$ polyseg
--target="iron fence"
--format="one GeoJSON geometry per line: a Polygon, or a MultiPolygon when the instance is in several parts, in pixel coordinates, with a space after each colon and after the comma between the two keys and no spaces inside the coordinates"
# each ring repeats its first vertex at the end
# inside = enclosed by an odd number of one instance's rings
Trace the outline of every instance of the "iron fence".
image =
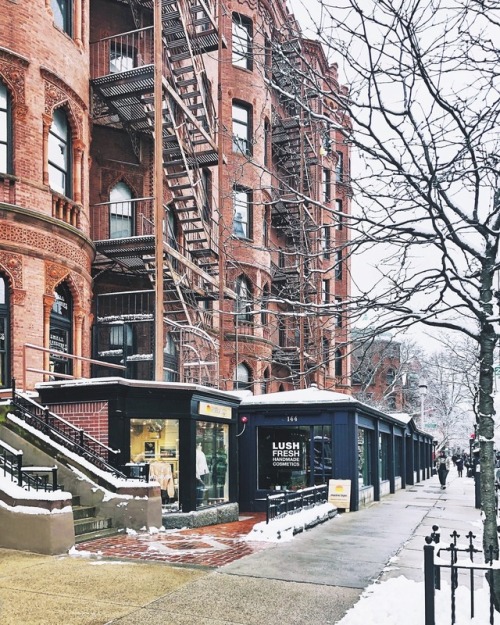
{"type": "Polygon", "coordinates": [[[295,491],[286,491],[266,496],[266,524],[274,519],[283,517],[290,513],[300,510],[312,507],[320,503],[326,503],[328,498],[328,486],[325,484],[306,488],[295,491]]]}
{"type": "MultiPolygon", "coordinates": [[[[497,553],[490,547],[485,563],[474,562],[475,554],[482,554],[483,550],[475,547],[474,543],[475,535],[470,531],[465,537],[467,542],[462,545],[457,542],[460,536],[455,530],[450,535],[452,542],[446,547],[439,547],[436,554],[434,544],[440,544],[439,526],[433,525],[431,534],[425,538],[424,555],[425,616],[425,625],[436,625],[435,604],[435,590],[441,590],[441,580],[443,571],[449,571],[450,591],[451,625],[457,624],[457,590],[459,586],[459,578],[463,581],[462,588],[468,588],[470,604],[470,618],[473,619],[475,615],[475,590],[478,585],[483,583],[485,573],[487,579],[492,575],[494,570],[498,570],[500,566],[497,553]]],[[[494,625],[495,621],[494,595],[490,583],[489,600],[489,624],[494,625]]]]}

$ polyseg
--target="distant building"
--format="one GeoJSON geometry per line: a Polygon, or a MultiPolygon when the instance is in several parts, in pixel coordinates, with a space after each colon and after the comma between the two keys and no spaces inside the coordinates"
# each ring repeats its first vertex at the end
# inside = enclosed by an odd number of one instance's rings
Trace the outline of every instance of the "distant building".
{"type": "Polygon", "coordinates": [[[410,362],[402,361],[401,344],[392,338],[381,336],[367,341],[359,334],[358,339],[353,332],[354,341],[351,358],[352,374],[352,395],[361,401],[390,412],[408,412],[413,415],[419,408],[419,376],[420,364],[414,360],[410,362]]]}

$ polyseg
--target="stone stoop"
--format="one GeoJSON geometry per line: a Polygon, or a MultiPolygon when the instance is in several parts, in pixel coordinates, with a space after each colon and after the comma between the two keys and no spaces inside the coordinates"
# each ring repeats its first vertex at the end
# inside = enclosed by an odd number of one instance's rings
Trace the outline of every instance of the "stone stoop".
{"type": "Polygon", "coordinates": [[[112,518],[96,517],[96,508],[92,506],[81,506],[79,497],[73,497],[73,511],[75,538],[75,545],[89,540],[116,535],[124,531],[112,527],[112,518]]]}

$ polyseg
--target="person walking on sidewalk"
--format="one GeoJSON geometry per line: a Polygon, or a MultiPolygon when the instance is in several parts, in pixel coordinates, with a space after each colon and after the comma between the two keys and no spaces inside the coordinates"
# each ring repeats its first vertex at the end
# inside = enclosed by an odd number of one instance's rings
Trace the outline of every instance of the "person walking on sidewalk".
{"type": "Polygon", "coordinates": [[[445,489],[447,476],[449,472],[451,464],[450,459],[442,449],[436,461],[436,467],[438,474],[439,480],[441,485],[441,489],[445,489]]]}
{"type": "Polygon", "coordinates": [[[462,457],[459,457],[456,461],[456,465],[458,476],[458,477],[462,477],[464,464],[464,461],[462,457]]]}

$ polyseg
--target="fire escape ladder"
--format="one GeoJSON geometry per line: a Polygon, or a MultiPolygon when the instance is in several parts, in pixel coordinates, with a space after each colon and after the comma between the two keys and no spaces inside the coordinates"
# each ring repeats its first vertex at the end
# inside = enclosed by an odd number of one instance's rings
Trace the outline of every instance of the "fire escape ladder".
{"type": "Polygon", "coordinates": [[[164,130],[163,158],[165,174],[172,194],[172,202],[184,237],[186,249],[195,263],[212,275],[216,275],[218,268],[218,253],[217,232],[208,210],[208,202],[205,193],[202,168],[216,165],[218,161],[218,150],[215,141],[215,113],[209,95],[209,88],[201,54],[215,45],[218,36],[201,3],[186,3],[175,0],[162,0],[162,34],[164,45],[164,73],[163,84],[165,95],[164,99],[166,116],[164,130]]]}
{"type": "MultiPolygon", "coordinates": [[[[164,272],[165,288],[165,311],[171,318],[175,312],[180,313],[182,321],[189,325],[193,325],[192,320],[191,311],[187,302],[188,297],[182,287],[182,283],[185,279],[185,276],[181,275],[176,275],[171,260],[167,258],[165,262],[168,271],[164,272]],[[170,307],[177,303],[181,305],[182,309],[178,311],[169,310],[170,307]]],[[[188,289],[187,293],[192,293],[188,285],[188,289]]],[[[195,310],[196,308],[196,301],[195,303],[195,310]]]]}

